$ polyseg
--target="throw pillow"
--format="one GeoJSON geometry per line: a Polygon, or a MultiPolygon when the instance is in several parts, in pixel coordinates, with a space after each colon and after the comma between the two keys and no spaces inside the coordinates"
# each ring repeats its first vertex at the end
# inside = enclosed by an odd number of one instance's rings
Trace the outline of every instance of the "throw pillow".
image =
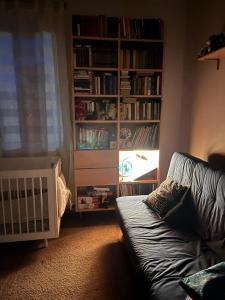
{"type": "Polygon", "coordinates": [[[184,289],[191,298],[198,300],[225,300],[225,262],[221,262],[213,266],[182,279],[179,283],[184,289]]]}
{"type": "Polygon", "coordinates": [[[168,177],[165,181],[161,183],[159,187],[150,194],[148,195],[147,199],[144,200],[144,203],[156,213],[159,217],[163,219],[167,219],[176,209],[178,209],[182,201],[181,201],[183,197],[185,197],[188,191],[188,187],[180,185],[172,179],[168,177]]]}

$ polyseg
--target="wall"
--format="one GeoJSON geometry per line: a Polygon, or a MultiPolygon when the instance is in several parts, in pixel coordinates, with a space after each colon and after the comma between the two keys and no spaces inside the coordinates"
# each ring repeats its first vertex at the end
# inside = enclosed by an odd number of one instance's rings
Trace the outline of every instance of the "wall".
{"type": "MultiPolygon", "coordinates": [[[[165,39],[164,62],[164,74],[163,93],[162,118],[160,140],[160,162],[161,178],[164,179],[166,175],[170,159],[173,152],[183,150],[183,141],[181,137],[180,125],[181,111],[182,85],[183,60],[184,46],[185,20],[185,0],[170,0],[166,1],[160,0],[142,0],[134,2],[126,0],[122,1],[118,0],[99,0],[95,1],[91,0],[85,0],[77,2],[70,0],[72,1],[67,1],[68,5],[68,18],[70,14],[97,15],[101,14],[111,16],[147,17],[160,18],[165,22],[165,39]]],[[[69,21],[67,26],[70,26],[69,21]]]]}
{"type": "Polygon", "coordinates": [[[204,1],[200,0],[198,1],[191,1],[188,7],[188,19],[185,49],[184,84],[183,111],[186,112],[183,120],[182,127],[186,137],[186,147],[188,147],[190,153],[206,160],[213,154],[217,153],[221,154],[225,154],[225,60],[221,60],[220,69],[216,70],[216,61],[211,61],[201,62],[196,60],[196,55],[210,35],[220,33],[224,27],[225,17],[225,1],[213,0],[204,1]]]}

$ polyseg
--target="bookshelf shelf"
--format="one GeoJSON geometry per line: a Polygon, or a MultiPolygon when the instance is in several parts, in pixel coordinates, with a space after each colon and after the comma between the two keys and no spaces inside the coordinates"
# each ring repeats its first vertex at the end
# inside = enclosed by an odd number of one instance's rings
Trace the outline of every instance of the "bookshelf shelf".
{"type": "Polygon", "coordinates": [[[141,72],[146,73],[146,72],[150,73],[153,72],[157,72],[159,73],[163,71],[162,69],[156,69],[142,68],[143,69],[138,68],[134,69],[136,68],[121,68],[121,71],[137,72],[141,72]]]}
{"type": "Polygon", "coordinates": [[[75,123],[78,124],[117,124],[117,121],[115,120],[76,120],[75,123]]]}
{"type": "Polygon", "coordinates": [[[106,208],[98,208],[84,209],[77,209],[76,211],[80,213],[85,212],[90,212],[105,211],[114,211],[115,209],[115,207],[110,207],[106,208]]]}
{"type": "Polygon", "coordinates": [[[152,180],[150,179],[148,180],[144,180],[128,181],[120,181],[119,184],[121,185],[125,184],[123,185],[130,184],[142,184],[149,183],[153,183],[157,184],[158,182],[158,180],[152,179],[152,180]]]}
{"type": "Polygon", "coordinates": [[[142,124],[149,123],[160,123],[160,120],[120,120],[121,125],[122,124],[125,123],[129,123],[134,124],[132,123],[141,124],[144,123],[142,124]]]}
{"type": "Polygon", "coordinates": [[[113,71],[111,72],[116,72],[120,69],[116,68],[111,68],[95,67],[78,67],[80,66],[76,67],[76,69],[80,70],[95,71],[104,71],[108,72],[113,71]]]}
{"type": "Polygon", "coordinates": [[[75,93],[74,95],[75,97],[84,98],[118,98],[119,95],[117,94],[113,95],[107,94],[103,95],[89,94],[86,95],[84,94],[75,93]]]}
{"type": "Polygon", "coordinates": [[[119,38],[115,38],[103,37],[99,37],[83,36],[73,36],[73,39],[78,40],[83,40],[98,41],[107,41],[118,42],[119,38]]]}
{"type": "Polygon", "coordinates": [[[122,38],[118,40],[122,41],[120,42],[136,42],[151,43],[163,43],[163,40],[157,39],[134,39],[130,38],[132,39],[122,38]]]}
{"type": "Polygon", "coordinates": [[[152,43],[163,43],[163,40],[159,39],[138,39],[118,38],[100,37],[82,36],[73,36],[72,38],[75,40],[83,40],[98,41],[102,41],[123,42],[135,42],[152,43]]]}
{"type": "Polygon", "coordinates": [[[134,19],[99,16],[72,16],[72,22],[73,32],[71,38],[72,54],[73,108],[75,195],[75,207],[77,212],[104,211],[111,211],[115,209],[113,205],[116,197],[126,195],[147,194],[156,188],[159,181],[159,174],[158,165],[149,171],[155,152],[159,153],[159,136],[162,94],[163,60],[163,30],[161,21],[154,19],[134,19]],[[124,160],[123,156],[132,154],[140,159],[140,163],[147,165],[148,171],[142,176],[132,177],[132,180],[128,180],[121,169],[124,160]],[[143,154],[148,157],[145,162],[143,154]]]}
{"type": "MultiPolygon", "coordinates": [[[[154,98],[152,99],[159,98],[159,99],[163,96],[160,95],[130,95],[126,97],[133,98],[145,98],[147,99],[154,98]]],[[[122,95],[120,95],[120,97],[125,97],[122,95]]]]}

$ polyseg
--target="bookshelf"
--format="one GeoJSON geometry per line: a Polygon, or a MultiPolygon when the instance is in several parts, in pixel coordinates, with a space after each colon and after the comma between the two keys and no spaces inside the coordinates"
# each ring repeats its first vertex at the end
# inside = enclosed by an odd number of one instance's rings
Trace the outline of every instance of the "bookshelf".
{"type": "Polygon", "coordinates": [[[73,97],[74,135],[75,207],[77,212],[99,211],[114,210],[115,197],[138,194],[148,194],[158,185],[159,179],[158,161],[159,157],[159,137],[162,94],[163,58],[163,25],[160,19],[135,19],[100,16],[81,16],[73,15],[72,20],[73,97]]]}

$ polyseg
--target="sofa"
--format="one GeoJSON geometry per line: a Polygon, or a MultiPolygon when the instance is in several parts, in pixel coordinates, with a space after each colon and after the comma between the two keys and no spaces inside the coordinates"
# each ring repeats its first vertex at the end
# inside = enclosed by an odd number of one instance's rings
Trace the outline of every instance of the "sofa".
{"type": "Polygon", "coordinates": [[[183,216],[178,223],[168,222],[159,218],[143,201],[147,197],[146,195],[136,196],[127,196],[117,198],[117,213],[119,222],[123,235],[123,239],[129,254],[130,259],[135,270],[136,276],[142,291],[142,295],[140,299],[163,300],[185,300],[187,296],[186,292],[179,283],[182,279],[223,261],[224,259],[225,248],[223,248],[223,241],[225,234],[225,173],[218,170],[214,170],[205,162],[199,159],[183,153],[174,152],[170,162],[167,178],[171,178],[179,184],[189,187],[188,197],[191,205],[187,210],[183,211],[183,216]]]}

